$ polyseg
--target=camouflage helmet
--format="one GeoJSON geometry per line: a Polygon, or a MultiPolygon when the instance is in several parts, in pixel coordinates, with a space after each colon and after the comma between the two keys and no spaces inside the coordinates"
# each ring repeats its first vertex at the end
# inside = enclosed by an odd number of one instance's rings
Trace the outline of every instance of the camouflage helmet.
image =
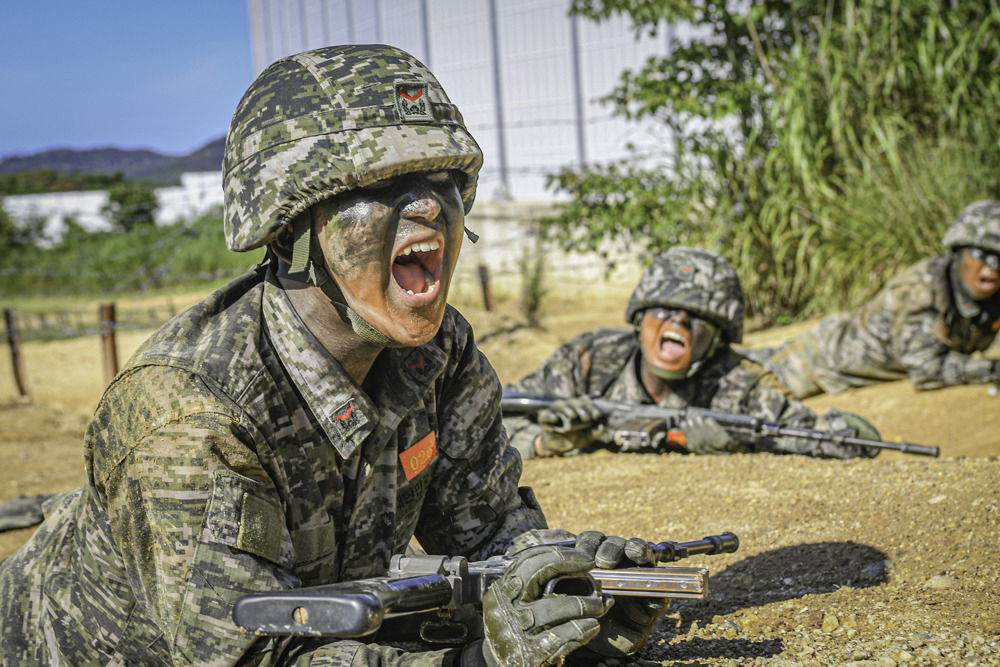
{"type": "Polygon", "coordinates": [[[421,62],[398,48],[382,45],[346,45],[318,49],[283,58],[264,70],[245,93],[234,114],[227,137],[223,169],[226,241],[230,250],[246,251],[271,243],[294,218],[320,200],[400,174],[430,170],[457,170],[466,175],[460,189],[466,213],[474,202],[482,152],[436,78],[421,62]]]}
{"type": "Polygon", "coordinates": [[[992,200],[982,200],[969,205],[959,214],[944,236],[942,242],[944,246],[952,250],[968,246],[973,246],[1000,253],[1000,202],[992,200]]]}
{"type": "Polygon", "coordinates": [[[638,313],[653,307],[680,308],[719,326],[727,342],[736,344],[742,340],[744,302],[742,289],[736,272],[730,263],[719,255],[703,249],[677,246],[656,257],[643,274],[627,305],[625,319],[632,325],[638,313]]]}

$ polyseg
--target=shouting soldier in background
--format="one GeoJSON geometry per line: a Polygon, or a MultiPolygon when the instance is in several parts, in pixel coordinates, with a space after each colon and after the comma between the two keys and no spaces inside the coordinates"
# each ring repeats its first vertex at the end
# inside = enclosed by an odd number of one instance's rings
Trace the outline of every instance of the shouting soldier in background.
{"type": "MultiPolygon", "coordinates": [[[[734,351],[729,345],[742,341],[744,296],[735,269],[720,255],[696,248],[674,247],[656,258],[643,275],[626,308],[625,319],[632,326],[597,329],[581,335],[562,346],[540,367],[507,389],[512,392],[542,395],[558,399],[534,416],[506,415],[503,420],[512,441],[524,457],[561,455],[586,448],[614,447],[594,398],[672,408],[693,407],[744,415],[794,426],[854,432],[867,439],[880,439],[874,427],[856,415],[832,411],[820,419],[801,403],[787,398],[787,390],[767,369],[734,351]]],[[[752,439],[732,435],[712,418],[692,413],[657,439],[654,448],[704,454],[749,451],[766,451],[841,458],[878,455],[877,448],[791,437],[752,439]]]]}
{"type": "Polygon", "coordinates": [[[853,387],[908,378],[917,391],[1000,380],[1000,362],[974,354],[990,348],[1000,328],[1000,202],[986,200],[971,204],[961,212],[943,237],[943,245],[952,252],[920,261],[891,280],[874,298],[856,310],[827,317],[777,350],[753,353],[787,385],[798,399],[822,393],[837,393],[853,387]]]}
{"type": "Polygon", "coordinates": [[[373,642],[292,638],[269,639],[240,633],[231,619],[233,603],[242,595],[385,575],[392,555],[402,553],[414,536],[427,551],[479,560],[504,552],[547,524],[529,489],[519,488],[520,460],[504,435],[499,412],[500,383],[474,342],[470,325],[446,302],[482,160],[481,151],[433,74],[411,56],[390,46],[329,47],[282,59],[266,69],[243,96],[228,133],[224,174],[226,243],[236,252],[267,247],[266,260],[153,333],[107,389],[86,434],[86,488],[55,497],[47,506],[47,519],[24,547],[0,565],[0,662],[5,665],[460,665],[549,665],[567,656],[583,661],[621,657],[642,645],[664,604],[639,598],[613,604],[596,593],[541,598],[540,589],[555,574],[580,574],[595,565],[649,564],[648,542],[589,535],[584,551],[549,545],[535,546],[510,566],[501,586],[483,603],[486,637],[458,648],[410,653],[373,642]]]}

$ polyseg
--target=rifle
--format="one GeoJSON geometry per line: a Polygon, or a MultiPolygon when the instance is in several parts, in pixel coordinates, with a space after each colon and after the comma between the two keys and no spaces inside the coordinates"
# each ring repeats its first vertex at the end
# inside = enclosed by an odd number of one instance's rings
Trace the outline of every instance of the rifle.
{"type": "MultiPolygon", "coordinates": [[[[388,576],[319,586],[250,594],[235,600],[232,619],[240,630],[253,634],[340,637],[360,637],[377,632],[387,619],[416,616],[418,637],[429,643],[462,644],[482,635],[482,599],[491,584],[501,577],[517,554],[469,563],[464,557],[396,554],[391,558],[388,576]]],[[[551,579],[545,587],[545,594],[601,594],[701,599],[708,595],[708,569],[695,567],[655,566],[609,570],[593,569],[586,575],[551,579]]],[[[674,561],[700,554],[734,553],[740,542],[735,534],[727,532],[686,543],[668,542],[650,543],[655,564],[674,561]]],[[[571,548],[575,542],[558,542],[558,546],[571,548]]]]}
{"type": "MultiPolygon", "coordinates": [[[[593,403],[603,412],[614,442],[624,451],[633,451],[653,446],[653,433],[670,428],[678,423],[687,415],[699,414],[714,419],[733,436],[747,438],[755,441],[769,437],[797,437],[811,440],[895,450],[907,453],[938,457],[941,448],[910,443],[893,443],[859,437],[855,435],[786,425],[752,416],[720,412],[695,407],[671,408],[594,398],[593,403]],[[645,422],[642,428],[636,428],[637,422],[645,422]]],[[[501,409],[506,414],[532,414],[551,405],[556,399],[551,397],[505,390],[501,399],[501,409]]]]}

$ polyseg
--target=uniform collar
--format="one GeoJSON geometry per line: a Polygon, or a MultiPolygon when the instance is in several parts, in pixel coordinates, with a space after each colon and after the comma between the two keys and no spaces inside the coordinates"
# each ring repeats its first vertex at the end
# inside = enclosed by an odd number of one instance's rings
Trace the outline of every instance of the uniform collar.
{"type": "Polygon", "coordinates": [[[338,362],[316,339],[303,322],[275,277],[270,272],[264,286],[263,311],[268,334],[281,364],[334,447],[342,457],[347,458],[376,430],[386,439],[410,410],[426,393],[428,387],[443,369],[445,357],[444,351],[430,345],[413,348],[385,349],[376,360],[371,372],[377,374],[377,381],[372,383],[372,397],[360,388],[338,362]]]}
{"type": "Polygon", "coordinates": [[[641,380],[640,371],[640,366],[643,362],[641,350],[637,345],[632,351],[628,362],[621,372],[616,382],[616,387],[620,387],[622,394],[621,400],[645,404],[654,404],[659,407],[672,408],[682,408],[687,406],[687,402],[675,391],[671,392],[664,400],[657,404],[652,399],[641,380]]]}

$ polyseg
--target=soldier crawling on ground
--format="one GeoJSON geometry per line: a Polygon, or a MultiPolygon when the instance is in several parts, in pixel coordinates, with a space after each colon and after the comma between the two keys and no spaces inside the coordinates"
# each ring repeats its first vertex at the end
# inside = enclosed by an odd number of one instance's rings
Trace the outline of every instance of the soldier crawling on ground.
{"type": "Polygon", "coordinates": [[[226,238],[233,251],[267,247],[266,260],[154,333],[106,390],[85,437],[87,487],[51,499],[45,521],[25,546],[0,564],[0,665],[244,665],[542,665],[568,660],[589,664],[622,657],[642,646],[665,601],[641,597],[610,603],[597,592],[543,597],[549,579],[602,567],[650,565],[650,544],[586,531],[577,537],[577,549],[537,544],[521,552],[483,601],[485,638],[444,650],[403,651],[374,641],[257,637],[239,632],[231,619],[234,600],[246,594],[386,575],[391,556],[403,552],[414,535],[429,552],[481,560],[537,538],[547,524],[529,489],[519,488],[520,460],[504,435],[499,411],[500,381],[474,343],[470,325],[446,301],[482,159],[481,151],[434,76],[412,56],[389,46],[328,47],[282,59],[265,70],[245,94],[229,127],[224,168],[226,238]]]}
{"type": "MultiPolygon", "coordinates": [[[[600,328],[581,335],[560,347],[544,364],[507,390],[559,398],[534,416],[504,415],[504,424],[514,445],[525,458],[561,455],[589,448],[613,447],[593,397],[676,409],[689,406],[761,418],[807,428],[854,431],[863,438],[880,439],[875,427],[855,414],[830,411],[821,418],[800,403],[787,398],[787,389],[763,367],[734,351],[730,345],[742,340],[744,303],[741,286],[734,268],[720,255],[698,248],[674,247],[657,257],[642,276],[627,305],[624,319],[632,326],[600,328]]],[[[660,450],[674,449],[701,454],[758,451],[841,458],[878,455],[877,448],[791,437],[744,440],[727,432],[714,418],[690,414],[658,440],[660,450]]]]}
{"type": "Polygon", "coordinates": [[[985,200],[971,204],[961,212],[941,240],[951,252],[920,261],[892,279],[874,298],[855,310],[828,316],[781,347],[749,353],[769,368],[799,399],[823,393],[835,394],[849,388],[908,378],[916,390],[927,390],[956,385],[1000,381],[1000,361],[975,354],[989,349],[1000,328],[1000,202],[985,200]]]}

